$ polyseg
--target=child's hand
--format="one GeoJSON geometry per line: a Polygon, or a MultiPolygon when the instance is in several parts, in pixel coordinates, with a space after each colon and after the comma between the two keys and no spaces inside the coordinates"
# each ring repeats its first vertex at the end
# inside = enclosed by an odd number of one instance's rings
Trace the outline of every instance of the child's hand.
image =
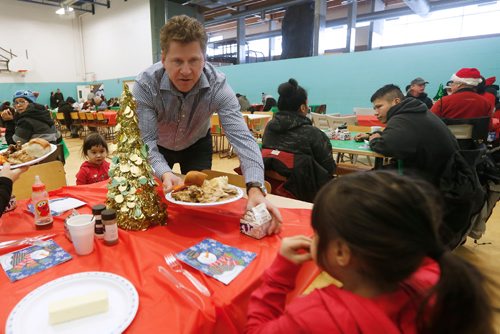
{"type": "Polygon", "coordinates": [[[311,238],[302,235],[284,238],[283,238],[280,250],[280,254],[287,259],[292,262],[296,264],[301,264],[307,261],[311,260],[310,247],[312,240],[311,238]]]}

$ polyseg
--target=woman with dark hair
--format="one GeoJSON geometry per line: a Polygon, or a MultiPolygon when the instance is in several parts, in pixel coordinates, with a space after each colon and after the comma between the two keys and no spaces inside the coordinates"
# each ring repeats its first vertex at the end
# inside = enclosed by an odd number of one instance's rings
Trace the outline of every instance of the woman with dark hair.
{"type": "MultiPolygon", "coordinates": [[[[262,145],[263,149],[270,149],[282,151],[308,157],[311,161],[306,163],[313,166],[309,172],[302,166],[294,166],[295,173],[288,172],[294,174],[295,180],[291,180],[299,186],[284,186],[299,199],[311,202],[319,188],[331,179],[336,167],[332,154],[332,147],[328,136],[318,128],[313,126],[311,120],[307,117],[308,111],[307,92],[299,85],[295,79],[289,79],[289,81],[281,84],[278,89],[279,96],[278,105],[279,110],[268,124],[264,131],[262,145]],[[303,192],[298,189],[306,186],[308,188],[307,195],[296,195],[303,192]],[[292,187],[297,191],[291,191],[292,187]]],[[[279,170],[270,168],[281,174],[279,170]]],[[[266,170],[268,165],[265,158],[266,170]]]]}
{"type": "Polygon", "coordinates": [[[438,235],[438,228],[441,223],[441,210],[438,192],[427,183],[384,171],[349,174],[331,182],[318,193],[312,213],[313,238],[299,236],[283,239],[280,252],[271,268],[264,274],[262,286],[251,296],[248,313],[247,333],[445,333],[492,333],[492,308],[484,287],[485,279],[475,267],[448,251],[442,244],[438,235]],[[310,259],[314,260],[322,269],[343,283],[342,288],[331,285],[294,300],[285,308],[287,293],[293,290],[295,279],[301,264],[310,259]]]}

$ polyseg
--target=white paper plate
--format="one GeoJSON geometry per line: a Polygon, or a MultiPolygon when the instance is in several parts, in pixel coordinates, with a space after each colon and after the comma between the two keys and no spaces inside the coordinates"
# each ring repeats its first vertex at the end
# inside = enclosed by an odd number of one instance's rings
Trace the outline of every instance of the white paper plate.
{"type": "Polygon", "coordinates": [[[172,192],[166,194],[166,200],[172,203],[188,206],[195,206],[199,207],[208,206],[213,206],[225,204],[229,203],[234,202],[243,197],[243,193],[244,194],[242,189],[233,185],[228,185],[228,186],[237,190],[237,192],[236,196],[230,198],[222,201],[207,203],[196,203],[180,201],[175,200],[172,196],[172,192]]]}
{"type": "MultiPolygon", "coordinates": [[[[48,156],[54,152],[57,148],[57,146],[53,144],[50,144],[51,148],[49,152],[42,156],[33,160],[19,164],[13,164],[11,165],[11,169],[17,168],[20,167],[32,165],[37,163],[43,160],[48,156]]],[[[0,153],[2,153],[8,149],[3,149],[5,150],[0,151],[0,153]]],[[[1,166],[0,164],[0,171],[3,167],[2,164],[1,166]]]]}
{"type": "Polygon", "coordinates": [[[139,301],[137,291],[130,281],[118,275],[106,272],[83,272],[62,277],[42,285],[24,297],[12,310],[7,320],[5,330],[6,334],[25,334],[39,333],[50,334],[69,333],[74,334],[121,333],[127,328],[134,318],[138,308],[139,301]],[[81,296],[93,291],[105,289],[108,293],[109,308],[107,312],[54,325],[49,324],[48,306],[50,302],[73,296],[81,296]]]}

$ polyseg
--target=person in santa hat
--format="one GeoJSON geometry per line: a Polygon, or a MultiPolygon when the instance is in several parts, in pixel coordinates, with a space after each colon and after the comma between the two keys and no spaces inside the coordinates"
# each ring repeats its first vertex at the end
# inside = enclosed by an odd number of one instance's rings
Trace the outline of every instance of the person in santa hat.
{"type": "Polygon", "coordinates": [[[477,86],[484,82],[478,69],[474,68],[462,68],[450,77],[451,82],[450,86],[452,94],[444,97],[436,102],[431,109],[433,113],[442,118],[457,119],[472,118],[476,118],[488,116],[491,117],[493,109],[490,102],[476,92],[477,86]]]}

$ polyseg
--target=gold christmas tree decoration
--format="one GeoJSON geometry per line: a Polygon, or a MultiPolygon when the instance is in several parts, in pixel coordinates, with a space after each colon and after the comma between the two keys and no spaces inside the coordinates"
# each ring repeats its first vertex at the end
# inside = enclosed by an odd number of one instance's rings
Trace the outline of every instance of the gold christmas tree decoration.
{"type": "Polygon", "coordinates": [[[117,215],[117,223],[120,228],[128,230],[145,230],[151,225],[165,225],[167,218],[166,205],[160,199],[156,190],[157,183],[154,178],[152,169],[148,161],[148,151],[140,136],[136,111],[136,103],[127,85],[124,83],[124,90],[121,97],[120,109],[117,116],[117,124],[115,128],[115,135],[117,147],[109,172],[110,180],[108,185],[107,204],[108,208],[116,209],[117,215]]]}

